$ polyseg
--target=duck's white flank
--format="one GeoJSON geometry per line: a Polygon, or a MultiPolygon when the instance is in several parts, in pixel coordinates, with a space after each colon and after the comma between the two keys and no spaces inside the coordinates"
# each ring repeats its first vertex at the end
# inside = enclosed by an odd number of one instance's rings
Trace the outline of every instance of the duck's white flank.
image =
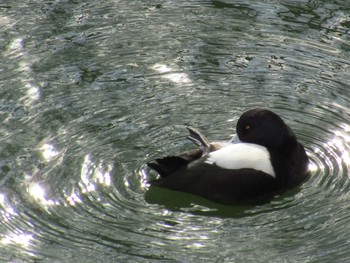
{"type": "Polygon", "coordinates": [[[224,147],[216,151],[209,153],[205,163],[210,164],[215,164],[220,167],[226,169],[238,169],[249,168],[261,171],[265,173],[270,175],[275,178],[275,173],[270,160],[270,155],[268,151],[265,147],[256,144],[246,143],[235,143],[224,147]]]}

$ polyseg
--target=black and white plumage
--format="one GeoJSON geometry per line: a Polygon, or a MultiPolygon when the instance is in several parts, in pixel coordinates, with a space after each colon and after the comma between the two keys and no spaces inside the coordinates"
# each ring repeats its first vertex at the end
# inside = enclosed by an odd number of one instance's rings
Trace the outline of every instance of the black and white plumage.
{"type": "Polygon", "coordinates": [[[147,165],[160,174],[160,178],[150,182],[151,185],[198,195],[217,202],[231,204],[262,199],[272,196],[280,191],[292,188],[301,183],[308,173],[308,158],[303,146],[298,142],[294,133],[277,114],[265,109],[252,109],[242,114],[237,123],[235,140],[224,143],[210,143],[197,129],[189,128],[191,141],[197,144],[199,148],[181,154],[177,156],[171,156],[157,159],[147,165]]]}

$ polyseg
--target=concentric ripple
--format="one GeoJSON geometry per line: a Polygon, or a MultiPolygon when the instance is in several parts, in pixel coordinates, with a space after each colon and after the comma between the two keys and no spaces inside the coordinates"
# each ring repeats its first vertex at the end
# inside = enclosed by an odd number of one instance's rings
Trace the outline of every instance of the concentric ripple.
{"type": "Polygon", "coordinates": [[[350,7],[346,4],[311,1],[209,1],[83,1],[43,1],[0,4],[2,13],[0,32],[3,40],[0,67],[0,252],[0,262],[274,262],[319,262],[349,262],[348,238],[350,234],[349,210],[350,120],[348,80],[350,76],[349,44],[350,7]],[[226,206],[185,194],[159,189],[150,189],[147,181],[157,176],[146,168],[146,163],[154,158],[177,153],[193,147],[187,139],[186,123],[197,127],[211,140],[229,140],[235,132],[235,124],[241,113],[253,107],[266,107],[278,113],[291,126],[306,149],[310,160],[310,176],[303,184],[266,204],[246,207],[226,206]]]}

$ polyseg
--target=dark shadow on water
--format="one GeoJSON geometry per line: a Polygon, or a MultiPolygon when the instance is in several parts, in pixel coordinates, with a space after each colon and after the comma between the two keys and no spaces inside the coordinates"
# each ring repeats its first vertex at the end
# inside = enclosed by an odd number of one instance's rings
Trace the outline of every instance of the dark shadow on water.
{"type": "Polygon", "coordinates": [[[243,217],[247,215],[247,211],[254,208],[256,206],[252,205],[241,204],[239,205],[229,205],[217,203],[195,195],[185,193],[157,187],[152,186],[147,192],[145,196],[146,201],[151,204],[156,204],[164,206],[167,210],[176,211],[187,212],[195,215],[212,216],[225,218],[228,217],[237,217],[235,218],[243,217]]]}
{"type": "Polygon", "coordinates": [[[196,215],[217,217],[222,218],[241,218],[282,209],[289,207],[294,199],[294,196],[300,191],[301,186],[292,189],[275,196],[256,201],[249,201],[249,202],[231,205],[218,203],[209,200],[196,195],[175,191],[154,186],[151,186],[146,193],[145,198],[146,202],[150,204],[158,204],[171,211],[186,212],[196,215]]]}

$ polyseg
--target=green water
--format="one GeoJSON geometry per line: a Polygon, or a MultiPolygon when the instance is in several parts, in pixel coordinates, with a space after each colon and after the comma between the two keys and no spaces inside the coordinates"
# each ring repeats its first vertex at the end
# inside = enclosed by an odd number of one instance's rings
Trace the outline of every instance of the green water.
{"type": "Polygon", "coordinates": [[[350,155],[350,86],[350,4],[346,1],[121,1],[57,1],[7,1],[0,4],[0,171],[0,262],[273,262],[350,262],[350,192],[349,177],[350,155]],[[310,160],[311,176],[302,186],[274,199],[269,203],[246,207],[220,205],[189,195],[164,190],[148,191],[147,181],[154,176],[144,166],[148,160],[192,148],[184,125],[189,124],[201,130],[211,140],[227,140],[233,136],[236,122],[242,112],[254,107],[266,107],[279,114],[293,129],[307,150],[310,160]]]}

